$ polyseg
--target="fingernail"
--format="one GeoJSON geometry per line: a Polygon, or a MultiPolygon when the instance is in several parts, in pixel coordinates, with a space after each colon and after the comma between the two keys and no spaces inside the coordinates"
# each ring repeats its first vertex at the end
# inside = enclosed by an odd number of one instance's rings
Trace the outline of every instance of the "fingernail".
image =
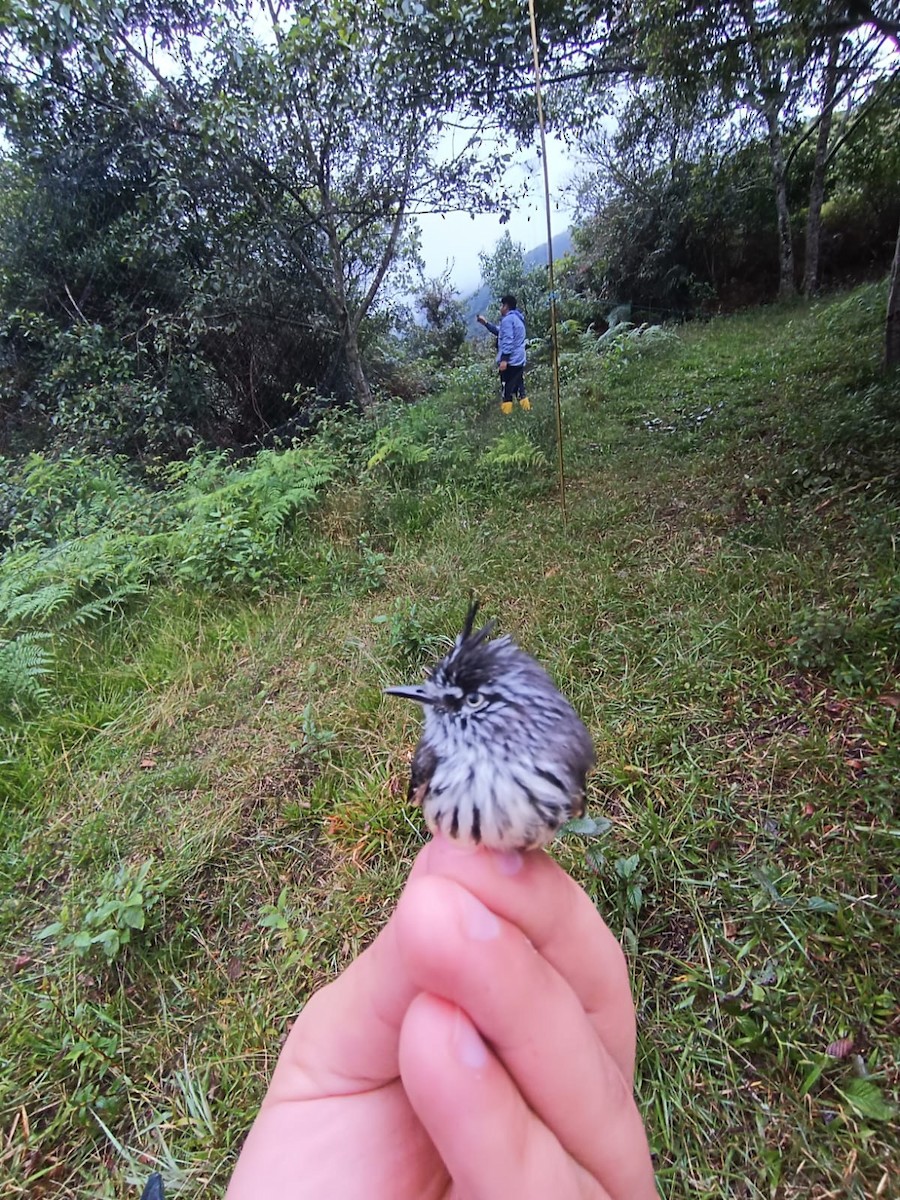
{"type": "Polygon", "coordinates": [[[500,873],[505,876],[512,876],[518,873],[522,868],[524,861],[523,855],[517,851],[495,851],[493,854],[494,861],[500,873]]]}
{"type": "Polygon", "coordinates": [[[463,910],[463,924],[466,934],[472,939],[478,941],[492,940],[498,937],[501,929],[500,922],[496,915],[469,893],[464,893],[463,910]]]}
{"type": "Polygon", "coordinates": [[[478,1032],[461,1010],[457,1010],[456,1019],[454,1023],[453,1038],[454,1048],[460,1062],[468,1068],[477,1070],[484,1068],[488,1061],[488,1051],[478,1032]]]}

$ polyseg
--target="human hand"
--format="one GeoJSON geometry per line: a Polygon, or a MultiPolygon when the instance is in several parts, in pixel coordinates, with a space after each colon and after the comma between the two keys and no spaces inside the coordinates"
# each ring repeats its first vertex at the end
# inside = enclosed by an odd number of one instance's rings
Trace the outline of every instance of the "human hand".
{"type": "Polygon", "coordinates": [[[500,360],[498,364],[498,368],[500,372],[504,372],[507,368],[508,364],[507,360],[500,360]]]}
{"type": "Polygon", "coordinates": [[[656,1196],[646,1139],[632,1093],[636,1025],[623,953],[586,895],[543,850],[520,855],[465,849],[438,837],[420,852],[394,914],[373,944],[335,981],[312,997],[293,1026],[230,1185],[227,1200],[320,1200],[458,1200],[538,1200],[650,1200],[656,1196]]]}

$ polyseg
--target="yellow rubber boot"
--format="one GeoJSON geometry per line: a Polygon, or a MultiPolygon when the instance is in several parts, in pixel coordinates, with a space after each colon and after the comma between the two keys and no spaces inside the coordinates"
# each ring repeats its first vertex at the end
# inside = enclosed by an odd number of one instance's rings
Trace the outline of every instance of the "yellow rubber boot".
{"type": "Polygon", "coordinates": [[[519,397],[519,404],[522,410],[527,411],[531,411],[531,405],[529,399],[526,397],[519,397]]]}
{"type": "Polygon", "coordinates": [[[511,414],[513,410],[513,403],[510,401],[503,401],[500,405],[501,412],[505,415],[511,414]]]}

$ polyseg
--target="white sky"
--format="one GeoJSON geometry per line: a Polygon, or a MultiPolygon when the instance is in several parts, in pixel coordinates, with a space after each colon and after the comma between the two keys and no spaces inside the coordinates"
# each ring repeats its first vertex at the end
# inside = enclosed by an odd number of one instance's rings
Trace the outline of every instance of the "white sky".
{"type": "MultiPolygon", "coordinates": [[[[496,213],[470,215],[466,213],[431,214],[418,217],[426,278],[440,277],[449,267],[451,282],[465,299],[478,289],[481,283],[479,252],[491,252],[506,230],[514,241],[522,244],[526,252],[546,243],[546,220],[542,169],[536,149],[529,154],[519,155],[507,171],[506,182],[513,195],[526,188],[525,197],[504,226],[496,213]]],[[[569,228],[574,211],[564,189],[571,181],[577,164],[570,151],[556,139],[548,138],[547,146],[551,197],[551,226],[554,237],[569,228]]]]}

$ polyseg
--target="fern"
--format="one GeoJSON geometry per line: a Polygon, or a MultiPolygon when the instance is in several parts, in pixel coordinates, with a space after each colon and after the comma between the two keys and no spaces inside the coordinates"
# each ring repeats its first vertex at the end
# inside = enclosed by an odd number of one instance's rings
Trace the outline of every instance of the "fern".
{"type": "Polygon", "coordinates": [[[10,471],[7,494],[8,509],[5,536],[10,544],[51,546],[70,539],[116,528],[149,527],[153,519],[153,494],[137,486],[133,479],[130,466],[122,458],[64,453],[56,457],[34,452],[10,471]]]}
{"type": "Polygon", "coordinates": [[[403,468],[416,467],[431,460],[432,453],[430,448],[416,442],[408,432],[403,431],[395,433],[382,429],[376,436],[376,449],[367,462],[367,468],[370,470],[384,463],[403,468]]]}
{"type": "MultiPolygon", "coordinates": [[[[673,345],[679,342],[678,334],[672,329],[661,325],[644,324],[636,326],[628,320],[623,320],[608,329],[604,334],[592,341],[593,349],[598,353],[608,352],[614,346],[620,353],[624,347],[630,352],[640,353],[673,345]]],[[[582,343],[585,348],[589,343],[590,335],[586,335],[582,343]]]]}
{"type": "Polygon", "coordinates": [[[314,454],[305,449],[277,453],[265,452],[257,459],[258,467],[251,477],[252,490],[260,522],[263,526],[273,532],[287,525],[295,515],[310,508],[316,501],[320,492],[335,476],[337,467],[335,461],[317,450],[314,454]]]}
{"type": "Polygon", "coordinates": [[[236,469],[212,490],[196,490],[188,476],[181,488],[180,509],[187,522],[196,525],[219,520],[225,513],[240,517],[243,523],[273,532],[284,527],[294,515],[311,507],[324,487],[337,473],[337,461],[315,448],[306,447],[282,452],[266,451],[260,453],[249,468],[236,469]]]}
{"type": "Polygon", "coordinates": [[[508,432],[501,435],[491,443],[479,459],[479,466],[494,471],[510,472],[545,466],[547,461],[545,454],[520,432],[508,432]]]}
{"type": "Polygon", "coordinates": [[[0,640],[0,709],[17,712],[40,703],[50,697],[50,692],[41,681],[50,673],[52,666],[52,656],[41,644],[46,635],[39,633],[23,633],[10,640],[0,640]]]}
{"type": "Polygon", "coordinates": [[[137,595],[148,590],[146,585],[127,584],[107,594],[88,601],[78,606],[60,621],[58,626],[59,632],[66,632],[76,628],[82,628],[101,618],[110,616],[114,613],[121,612],[127,603],[137,595]]]}
{"type": "Polygon", "coordinates": [[[56,614],[71,603],[76,590],[76,584],[71,580],[61,580],[40,585],[33,590],[16,595],[10,595],[1,609],[4,621],[9,626],[31,626],[36,624],[42,627],[48,625],[56,614]]]}
{"type": "Polygon", "coordinates": [[[61,543],[47,549],[35,548],[8,552],[0,561],[0,629],[17,632],[42,632],[84,625],[96,617],[121,607],[128,599],[144,592],[154,569],[154,553],[147,550],[159,539],[95,534],[61,543]]]}

